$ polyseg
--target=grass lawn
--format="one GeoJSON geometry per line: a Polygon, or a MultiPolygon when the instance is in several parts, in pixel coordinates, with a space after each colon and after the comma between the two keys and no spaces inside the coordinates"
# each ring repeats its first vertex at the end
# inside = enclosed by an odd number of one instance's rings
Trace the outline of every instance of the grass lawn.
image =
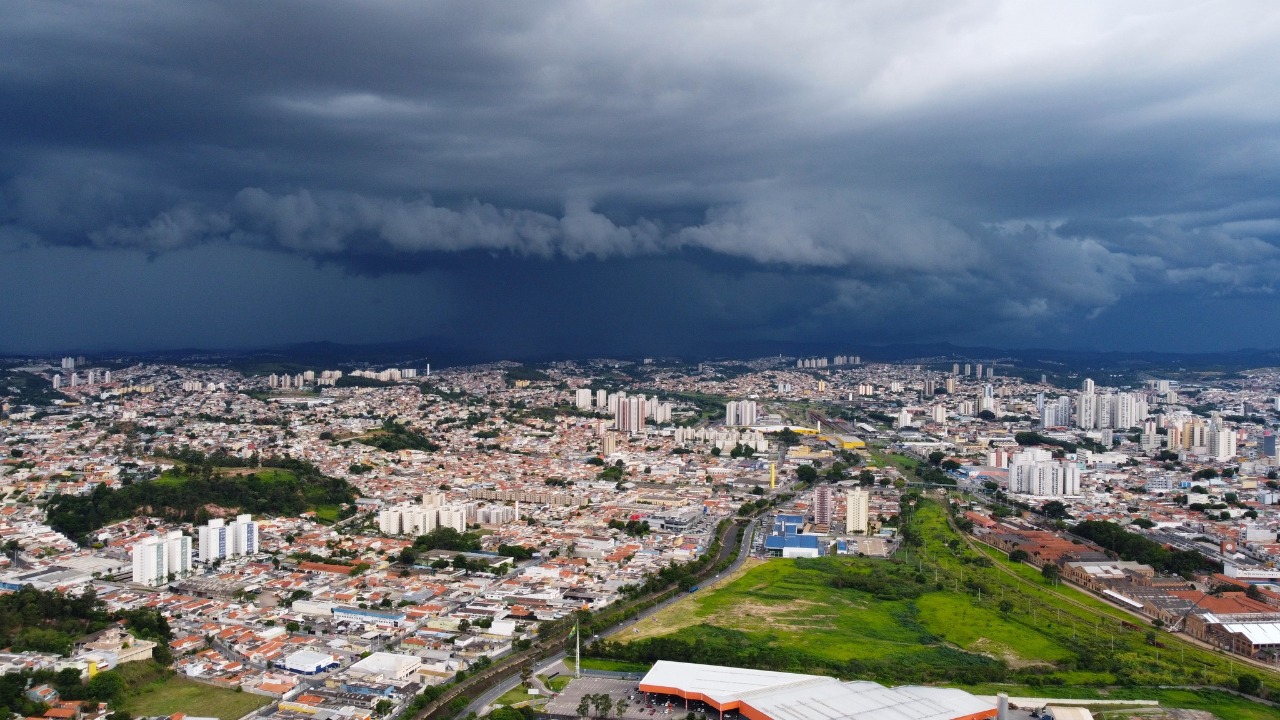
{"type": "Polygon", "coordinates": [[[1167,633],[1159,633],[1123,612],[1068,586],[1048,586],[1035,568],[1009,563],[1000,552],[972,548],[948,526],[943,506],[931,498],[919,504],[909,519],[911,534],[920,540],[891,560],[848,557],[768,561],[719,586],[686,597],[631,630],[611,636],[602,653],[613,658],[648,661],[658,658],[873,679],[891,684],[918,683],[966,684],[991,680],[1009,684],[984,686],[987,695],[1006,688],[1013,695],[1155,699],[1170,707],[1213,710],[1226,720],[1280,717],[1280,713],[1225,693],[1145,689],[1157,686],[1198,685],[1234,686],[1235,678],[1247,672],[1280,689],[1280,676],[1193,646],[1167,633]],[[1064,603],[1069,597],[1085,607],[1064,603]]]}
{"type": "Polygon", "coordinates": [[[314,508],[316,521],[330,525],[339,519],[340,509],[337,505],[321,505],[314,508]]]}
{"type": "Polygon", "coordinates": [[[885,467],[894,466],[904,473],[909,472],[919,465],[919,461],[907,456],[886,452],[881,448],[870,445],[856,452],[864,453],[869,457],[869,464],[885,467]]]}
{"type": "Polygon", "coordinates": [[[952,593],[929,593],[916,600],[921,622],[933,634],[968,650],[995,654],[1008,660],[1011,666],[1041,662],[1057,663],[1072,658],[1071,651],[1058,642],[1036,632],[1029,622],[1030,618],[1019,615],[1004,616],[996,607],[972,603],[968,597],[952,593]]]}
{"type": "Polygon", "coordinates": [[[174,676],[165,680],[147,685],[126,700],[123,709],[135,716],[171,715],[176,712],[183,712],[190,715],[218,717],[222,720],[235,720],[269,703],[269,698],[250,693],[238,692],[210,686],[174,676]]]}
{"type": "Polygon", "coordinates": [[[855,660],[877,662],[889,658],[935,662],[948,645],[1001,658],[1016,666],[1052,663],[1071,657],[1070,651],[1048,638],[1038,636],[1023,622],[1002,616],[994,606],[980,604],[961,593],[933,590],[913,599],[881,600],[866,592],[832,586],[833,569],[872,575],[887,568],[878,561],[862,558],[832,558],[803,563],[778,559],[751,568],[738,578],[708,592],[693,594],[638,625],[639,633],[622,632],[611,639],[627,644],[655,636],[675,635],[696,642],[714,627],[744,634],[746,638],[767,648],[824,661],[834,667],[855,660]]]}
{"type": "Polygon", "coordinates": [[[543,675],[539,676],[546,686],[556,693],[560,692],[571,682],[572,678],[566,675],[559,675],[555,677],[548,677],[543,675]]]}
{"type": "Polygon", "coordinates": [[[519,685],[498,698],[495,703],[507,706],[511,706],[540,697],[529,693],[527,688],[523,685],[519,685]]]}

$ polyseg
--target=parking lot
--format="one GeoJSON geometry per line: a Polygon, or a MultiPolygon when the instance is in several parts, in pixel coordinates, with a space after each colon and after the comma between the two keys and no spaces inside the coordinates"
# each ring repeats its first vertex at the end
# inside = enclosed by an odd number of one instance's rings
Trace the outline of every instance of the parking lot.
{"type": "MultiPolygon", "coordinates": [[[[719,720],[719,712],[700,701],[689,701],[687,710],[684,699],[673,696],[643,693],[638,691],[638,685],[636,681],[596,677],[584,677],[571,682],[561,694],[548,703],[544,711],[547,715],[570,718],[579,718],[578,705],[583,696],[602,693],[610,696],[613,701],[626,700],[629,705],[626,713],[620,717],[636,720],[672,720],[676,718],[684,718],[691,712],[719,720]]],[[[737,717],[737,713],[729,712],[724,715],[725,720],[737,717]]],[[[617,717],[616,713],[610,713],[612,717],[617,717]]]]}

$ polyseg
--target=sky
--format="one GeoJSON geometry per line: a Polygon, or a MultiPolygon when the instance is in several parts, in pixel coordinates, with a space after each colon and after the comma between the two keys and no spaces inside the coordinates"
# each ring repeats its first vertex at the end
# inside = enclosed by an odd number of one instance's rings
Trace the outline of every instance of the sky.
{"type": "Polygon", "coordinates": [[[250,348],[314,341],[373,343],[419,339],[499,357],[727,352],[761,342],[855,352],[869,345],[942,341],[1001,347],[1196,351],[1280,345],[1280,14],[1271,3],[950,0],[542,2],[426,1],[73,2],[13,0],[0,16],[0,352],[250,348]]]}

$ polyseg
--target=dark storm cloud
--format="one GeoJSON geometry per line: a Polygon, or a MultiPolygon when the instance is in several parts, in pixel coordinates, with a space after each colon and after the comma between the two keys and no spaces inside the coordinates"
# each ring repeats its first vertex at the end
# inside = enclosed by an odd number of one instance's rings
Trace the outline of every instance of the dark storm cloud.
{"type": "MultiPolygon", "coordinates": [[[[622,328],[597,348],[620,347],[646,332],[705,338],[743,333],[790,340],[952,339],[1070,342],[1120,331],[1133,315],[1110,311],[1129,301],[1160,317],[1172,296],[1252,297],[1257,309],[1270,300],[1280,261],[1280,82],[1276,19],[1265,5],[968,2],[777,3],[10,3],[0,24],[0,255],[52,284],[94,263],[173,291],[171,307],[228,307],[226,322],[243,322],[243,338],[274,336],[250,313],[229,317],[233,304],[187,299],[164,257],[190,258],[206,270],[205,277],[286,277],[314,307],[357,304],[380,287],[390,302],[427,295],[454,309],[413,326],[380,325],[374,335],[466,333],[516,302],[527,316],[506,333],[524,347],[549,344],[566,320],[622,328]],[[631,290],[622,326],[602,322],[587,309],[622,287],[631,290]],[[663,299],[667,287],[681,289],[678,304],[663,299]]],[[[5,348],[55,346],[57,335],[7,320],[5,348]]],[[[310,336],[339,338],[368,335],[355,316],[337,316],[310,336]]],[[[159,330],[160,318],[130,330],[175,343],[159,330]]]]}

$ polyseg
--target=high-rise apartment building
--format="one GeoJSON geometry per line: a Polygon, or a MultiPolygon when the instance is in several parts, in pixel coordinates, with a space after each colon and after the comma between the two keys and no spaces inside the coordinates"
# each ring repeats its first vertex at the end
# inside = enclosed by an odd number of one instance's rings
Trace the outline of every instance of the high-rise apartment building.
{"type": "Polygon", "coordinates": [[[829,527],[831,523],[834,506],[834,499],[833,492],[830,485],[822,484],[815,490],[814,511],[814,516],[815,524],[829,527]]]}
{"type": "Polygon", "coordinates": [[[378,515],[379,531],[391,535],[422,535],[427,534],[440,527],[450,527],[459,532],[466,532],[470,505],[446,505],[443,493],[437,492],[428,492],[423,495],[421,504],[404,503],[381,510],[378,515]]]}
{"type": "Polygon", "coordinates": [[[725,424],[727,426],[745,426],[754,425],[757,421],[758,406],[754,400],[743,400],[727,402],[725,424]]]}
{"type": "Polygon", "coordinates": [[[847,495],[846,520],[846,531],[852,533],[856,532],[867,533],[869,524],[869,501],[870,493],[861,488],[850,491],[847,495]]]}
{"type": "Polygon", "coordinates": [[[1017,453],[1011,458],[1009,466],[1009,492],[1045,497],[1059,497],[1080,495],[1080,468],[1074,463],[1055,460],[1050,452],[1041,448],[1027,448],[1017,453]]]}
{"type": "Polygon", "coordinates": [[[619,399],[614,424],[614,429],[631,434],[637,434],[644,431],[646,415],[646,399],[644,395],[638,395],[619,399]]]}
{"type": "Polygon", "coordinates": [[[184,577],[191,573],[192,563],[191,538],[184,535],[179,531],[171,531],[163,537],[150,536],[136,543],[132,549],[133,572],[132,577],[134,583],[152,586],[161,586],[174,579],[184,577]]]}
{"type": "Polygon", "coordinates": [[[581,410],[589,410],[592,406],[592,398],[593,394],[591,390],[587,388],[577,389],[575,395],[575,403],[577,408],[581,410]]]}
{"type": "Polygon", "coordinates": [[[1216,421],[1210,427],[1208,434],[1208,451],[1210,456],[1219,461],[1227,461],[1236,457],[1237,446],[1236,431],[1216,421]]]}
{"type": "Polygon", "coordinates": [[[217,560],[252,554],[259,552],[257,525],[249,514],[240,514],[229,526],[224,519],[214,519],[198,529],[199,537],[199,555],[202,562],[208,563],[217,560]]]}

